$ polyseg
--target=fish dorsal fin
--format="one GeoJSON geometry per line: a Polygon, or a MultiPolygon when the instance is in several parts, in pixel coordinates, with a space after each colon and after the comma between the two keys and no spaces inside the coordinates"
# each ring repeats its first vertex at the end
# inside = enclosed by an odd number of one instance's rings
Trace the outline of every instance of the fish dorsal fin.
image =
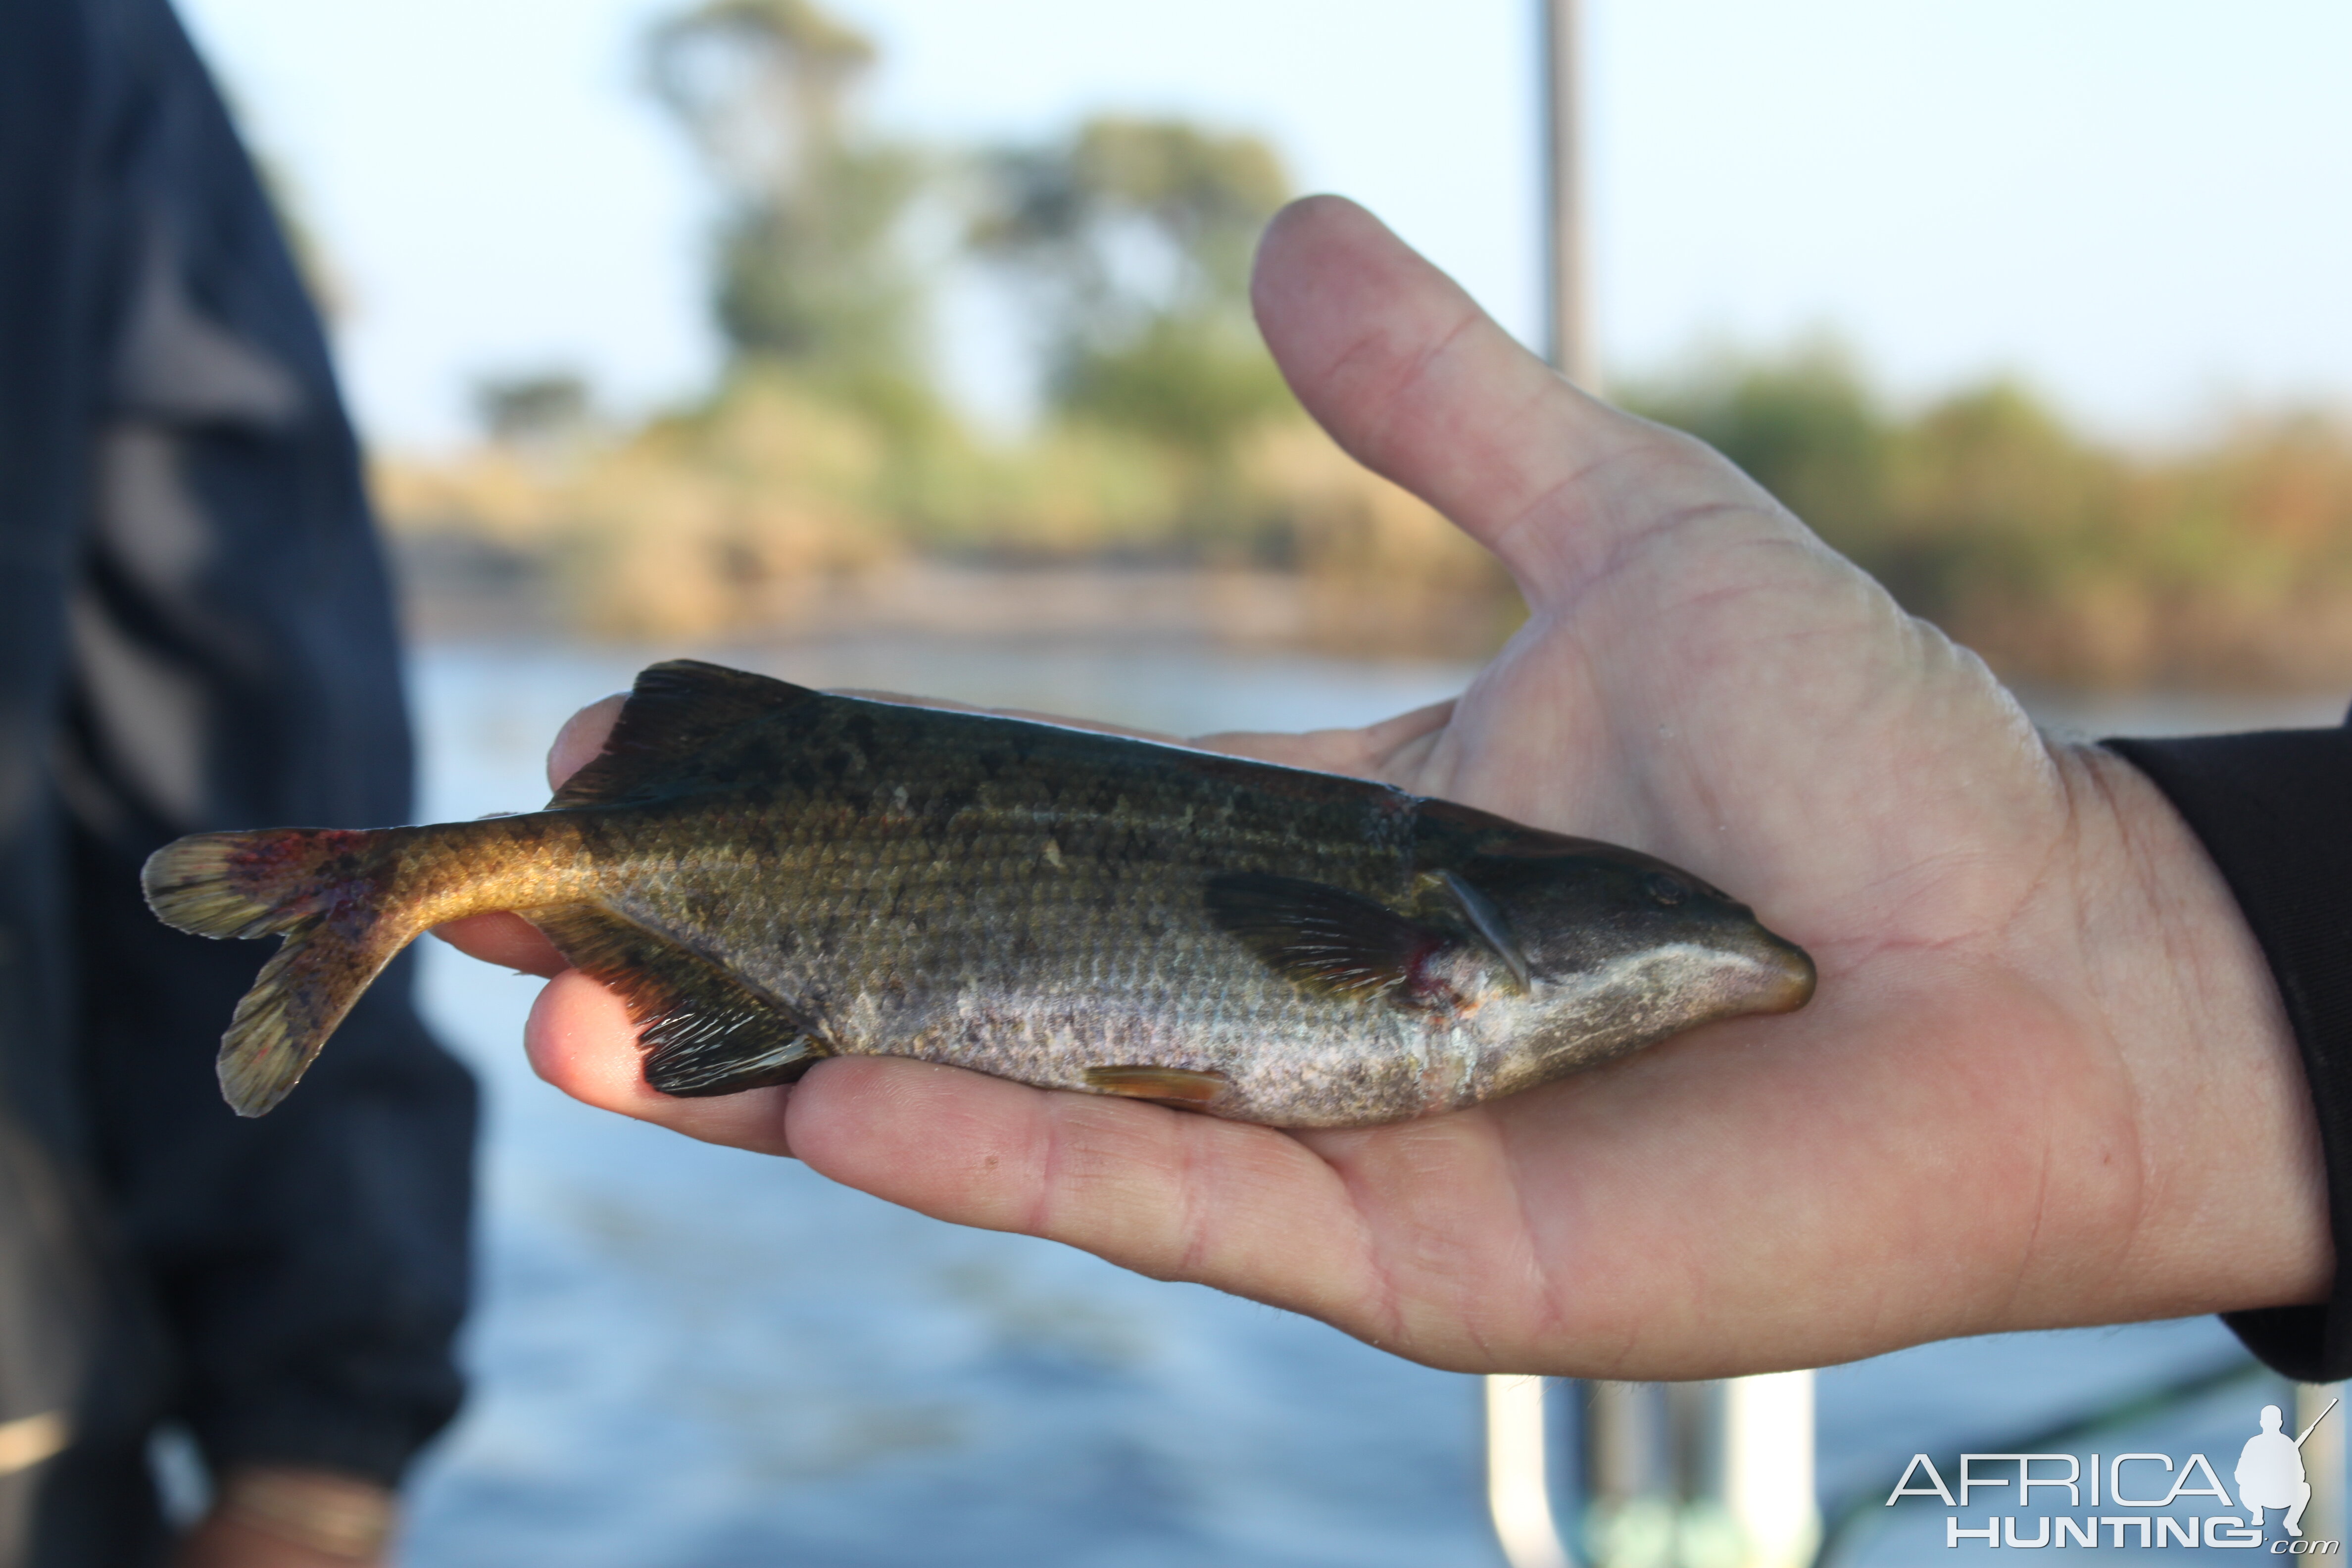
{"type": "Polygon", "coordinates": [[[1210,879],[1203,899],[1212,919],[1277,972],[1313,993],[1340,997],[1370,998],[1389,994],[1411,981],[1415,963],[1448,943],[1452,938],[1369,899],[1329,884],[1265,873],[1230,873],[1210,879]]]}
{"type": "Polygon", "coordinates": [[[696,660],[680,659],[655,664],[640,672],[601,754],[569,778],[550,803],[556,808],[613,805],[667,796],[695,776],[698,755],[745,725],[820,695],[785,681],[696,660]]]}
{"type": "Polygon", "coordinates": [[[702,955],[597,905],[577,904],[530,910],[525,914],[574,965],[620,994],[639,1028],[646,1081],[657,1091],[679,1097],[714,1096],[795,1079],[814,1061],[834,1053],[788,1006],[702,955]]]}

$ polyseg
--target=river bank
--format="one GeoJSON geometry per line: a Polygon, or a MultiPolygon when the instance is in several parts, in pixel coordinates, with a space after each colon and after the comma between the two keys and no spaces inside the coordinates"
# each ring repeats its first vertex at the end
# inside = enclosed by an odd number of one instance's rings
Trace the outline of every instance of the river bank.
{"type": "MultiPolygon", "coordinates": [[[[759,615],[734,615],[672,639],[789,647],[862,638],[932,637],[1013,644],[1135,643],[1433,658],[1475,658],[1497,647],[1523,614],[1514,599],[1410,584],[1395,590],[1265,568],[1105,563],[1007,564],[909,557],[850,570],[822,571],[758,589],[759,615]]],[[[625,646],[638,639],[583,637],[573,625],[560,572],[480,542],[436,538],[407,543],[396,555],[409,633],[415,639],[439,644],[558,639],[591,646],[625,646]]]]}

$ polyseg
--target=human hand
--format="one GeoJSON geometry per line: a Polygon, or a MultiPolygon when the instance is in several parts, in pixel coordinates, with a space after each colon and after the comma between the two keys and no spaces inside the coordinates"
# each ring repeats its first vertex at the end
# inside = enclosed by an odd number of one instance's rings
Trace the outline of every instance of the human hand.
{"type": "Polygon", "coordinates": [[[224,1480],[220,1502],[181,1540],[172,1568],[384,1568],[387,1559],[381,1543],[394,1509],[391,1492],[380,1486],[340,1474],[272,1466],[235,1470],[224,1480]]]}
{"type": "MultiPolygon", "coordinates": [[[[2214,867],[2158,793],[2118,758],[2040,735],[1978,660],[1916,620],[1711,450],[1592,401],[1554,375],[1359,207],[1321,197],[1286,210],[1262,247],[1255,292],[1265,335],[1302,402],[1354,456],[1429,501],[1501,557],[1526,594],[1532,618],[1458,701],[1358,731],[1212,738],[1230,751],[1364,776],[1659,855],[1730,889],[1818,961],[1817,998],[1799,1015],[1717,1024],[1586,1074],[1475,1110],[1365,1131],[1286,1132],[875,1058],[821,1062],[796,1088],[680,1101],[648,1089],[618,1000],[577,973],[560,973],[535,1010],[529,1042],[539,1071],[578,1098],[714,1141],[799,1156],[826,1175],[945,1219],[1055,1237],[1156,1277],[1197,1280],[1316,1316],[1380,1346],[1442,1367],[1633,1379],[1703,1377],[1826,1363],[1948,1335],[2195,1313],[2324,1298],[2332,1260],[2308,1092],[2269,973],[2214,867]]],[[[609,709],[567,731],[570,765],[594,754],[609,709]]]]}

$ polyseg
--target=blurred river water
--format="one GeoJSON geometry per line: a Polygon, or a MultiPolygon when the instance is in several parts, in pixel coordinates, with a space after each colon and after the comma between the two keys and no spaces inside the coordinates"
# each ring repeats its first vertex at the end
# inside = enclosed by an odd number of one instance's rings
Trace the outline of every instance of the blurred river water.
{"type": "MultiPolygon", "coordinates": [[[[426,942],[423,981],[429,1016],[486,1089],[478,1307],[465,1345],[476,1388],[467,1410],[425,1466],[400,1560],[410,1568],[761,1568],[788,1564],[1084,1565],[1087,1568],[1433,1568],[1499,1563],[1484,1515],[1477,1380],[1406,1364],[1315,1322],[1196,1287],[1148,1281],[1050,1242],[949,1227],[833,1184],[796,1163],[702,1145],[573,1104],[532,1077],[519,1043],[536,984],[426,942]]],[[[810,684],[890,689],[1096,718],[1177,733],[1358,724],[1454,694],[1470,667],[1231,652],[1176,645],[1036,647],[895,637],[698,653],[810,684]]],[[[2200,1321],[1937,1344],[1822,1373],[1818,1384],[1821,1494],[1829,1508],[1866,1494],[1871,1518],[1839,1561],[1894,1564],[1943,1551],[1941,1512],[1877,1510],[1913,1452],[1994,1448],[2154,1383],[2246,1359],[2216,1321],[2200,1321]]],[[[422,819],[449,820],[541,805],[543,748],[562,719],[667,651],[446,642],[421,649],[413,671],[425,772],[422,819]]],[[[2332,701],[2089,703],[2051,698],[2032,704],[2045,720],[2095,734],[2332,722],[2332,701]]],[[[2102,1445],[2234,1457],[2254,1410],[2284,1386],[2258,1379],[2184,1405],[2132,1418],[2102,1445]]]]}

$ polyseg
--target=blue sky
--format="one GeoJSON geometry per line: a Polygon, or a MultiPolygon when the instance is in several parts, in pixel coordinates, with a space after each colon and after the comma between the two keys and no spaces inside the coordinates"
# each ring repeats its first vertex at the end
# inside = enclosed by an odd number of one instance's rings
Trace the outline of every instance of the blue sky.
{"type": "MultiPolygon", "coordinates": [[[[2161,0],[1587,0],[1597,324],[1613,373],[1652,372],[1717,344],[1774,344],[1819,329],[1838,332],[1897,392],[1916,397],[1998,372],[2019,373],[2104,431],[2161,438],[2237,406],[2309,399],[2352,406],[2352,7],[2325,0],[2251,0],[2224,9],[2161,0]]],[[[285,173],[346,283],[352,307],[339,328],[347,381],[367,434],[394,447],[439,447],[463,437],[472,377],[538,365],[578,365],[625,411],[692,395],[715,362],[699,283],[708,199],[682,147],[637,88],[633,53],[656,0],[181,0],[258,144],[285,173]]],[[[1095,109],[1177,112],[1269,135],[1304,188],[1344,191],[1377,210],[1525,336],[1537,330],[1531,0],[835,0],[884,50],[868,111],[883,128],[947,142],[1041,136],[1095,109]]],[[[1003,316],[966,288],[942,308],[941,357],[961,395],[999,422],[1018,417],[1023,376],[1003,316]]]]}

